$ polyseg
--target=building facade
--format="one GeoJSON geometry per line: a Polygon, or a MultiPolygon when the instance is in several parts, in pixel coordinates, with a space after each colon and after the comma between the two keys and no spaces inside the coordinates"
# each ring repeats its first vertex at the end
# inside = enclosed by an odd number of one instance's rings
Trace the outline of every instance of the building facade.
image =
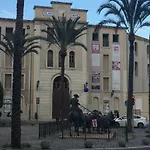
{"type": "MultiPolygon", "coordinates": [[[[66,18],[73,18],[80,17],[78,27],[83,24],[87,24],[87,29],[86,34],[79,38],[78,40],[88,47],[88,51],[85,51],[83,48],[75,47],[68,49],[65,64],[65,98],[68,99],[68,95],[78,94],[80,97],[80,103],[84,106],[91,110],[97,109],[104,113],[106,113],[111,110],[119,110],[120,114],[124,114],[126,110],[125,102],[127,98],[128,59],[129,47],[127,34],[124,28],[119,28],[117,32],[114,27],[102,27],[99,31],[95,32],[95,26],[87,23],[87,10],[75,9],[71,8],[72,3],[55,2],[51,1],[51,7],[39,6],[34,6],[34,12],[35,16],[33,20],[24,20],[24,29],[25,33],[30,33],[30,36],[48,36],[40,30],[47,29],[46,23],[49,24],[48,19],[53,15],[60,17],[64,14],[66,18]],[[87,84],[89,91],[84,93],[84,85],[87,84]]],[[[34,54],[29,54],[23,59],[22,78],[22,95],[21,108],[23,112],[22,115],[22,119],[28,119],[31,111],[31,118],[34,119],[36,112],[38,115],[38,120],[48,120],[56,118],[56,113],[60,107],[60,103],[61,95],[59,95],[58,90],[60,86],[60,60],[58,48],[53,46],[49,47],[47,42],[39,40],[42,49],[40,50],[38,55],[34,54]]],[[[137,36],[136,38],[135,51],[135,68],[134,89],[134,93],[137,100],[135,107],[137,114],[141,109],[141,114],[148,116],[148,106],[147,108],[148,100],[148,80],[147,71],[148,63],[147,50],[148,40],[137,36]]],[[[2,52],[0,52],[0,67],[1,69],[0,78],[5,90],[5,96],[4,100],[7,103],[11,102],[12,92],[12,61],[2,52]]],[[[16,20],[0,18],[0,30],[2,34],[9,35],[10,39],[13,32],[16,20]]],[[[11,106],[11,105],[6,104],[3,109],[4,114],[6,114],[11,106]]],[[[66,108],[69,107],[66,102],[66,108]]]]}

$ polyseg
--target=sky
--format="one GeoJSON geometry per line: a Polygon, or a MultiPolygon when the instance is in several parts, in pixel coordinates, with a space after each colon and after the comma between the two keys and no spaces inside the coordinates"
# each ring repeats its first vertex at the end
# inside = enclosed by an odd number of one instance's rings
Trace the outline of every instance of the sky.
{"type": "MultiPolygon", "coordinates": [[[[58,0],[56,1],[67,2],[72,2],[72,8],[84,9],[88,10],[87,17],[87,21],[91,24],[98,24],[98,22],[102,19],[103,15],[101,15],[101,16],[97,14],[97,10],[99,6],[107,0],[58,0]]],[[[16,4],[17,0],[1,0],[0,9],[0,17],[5,18],[15,18],[16,16],[16,4]]],[[[34,17],[34,11],[33,9],[34,5],[43,6],[51,6],[50,2],[52,1],[50,0],[25,0],[24,18],[27,19],[33,19],[34,17]]],[[[150,27],[148,28],[149,27],[141,29],[136,33],[136,34],[143,37],[148,38],[150,33],[150,27]]],[[[53,0],[55,1],[57,0],[53,0]]]]}

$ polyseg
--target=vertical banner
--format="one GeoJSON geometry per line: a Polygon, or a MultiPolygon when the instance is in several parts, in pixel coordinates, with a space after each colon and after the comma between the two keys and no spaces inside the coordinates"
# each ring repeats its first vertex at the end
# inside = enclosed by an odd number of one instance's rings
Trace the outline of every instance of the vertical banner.
{"type": "Polygon", "coordinates": [[[120,45],[118,44],[114,44],[112,47],[112,90],[114,90],[114,92],[120,92],[120,45]]]}
{"type": "Polygon", "coordinates": [[[91,69],[92,73],[91,72],[92,76],[92,88],[91,86],[92,92],[100,92],[100,45],[98,44],[92,44],[92,71],[91,69]]]}

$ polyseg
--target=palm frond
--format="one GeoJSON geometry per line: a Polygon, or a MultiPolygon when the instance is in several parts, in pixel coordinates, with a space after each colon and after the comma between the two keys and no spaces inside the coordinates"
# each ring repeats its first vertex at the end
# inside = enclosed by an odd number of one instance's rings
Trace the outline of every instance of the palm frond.
{"type": "Polygon", "coordinates": [[[86,46],[82,43],[78,42],[73,42],[75,43],[70,44],[70,47],[79,46],[83,48],[87,51],[88,50],[86,46]]]}
{"type": "Polygon", "coordinates": [[[1,45],[3,50],[4,50],[6,54],[10,55],[12,58],[14,54],[12,50],[8,47],[7,43],[6,43],[2,41],[0,41],[0,45],[1,45]]]}
{"type": "Polygon", "coordinates": [[[23,52],[24,51],[26,50],[31,46],[39,43],[35,41],[32,42],[25,45],[24,46],[23,52]]]}
{"type": "Polygon", "coordinates": [[[12,52],[13,54],[14,52],[14,48],[13,44],[5,35],[1,34],[3,38],[6,42],[8,45],[10,50],[11,48],[12,52]]]}
{"type": "Polygon", "coordinates": [[[31,53],[39,54],[38,53],[38,51],[34,49],[30,49],[26,51],[22,54],[22,58],[23,57],[28,54],[31,53]]]}
{"type": "Polygon", "coordinates": [[[116,26],[117,28],[121,27],[121,22],[110,19],[106,19],[108,20],[104,20],[100,21],[98,25],[96,25],[95,30],[96,33],[102,26],[109,24],[112,24],[116,26]]]}
{"type": "Polygon", "coordinates": [[[3,52],[12,59],[13,59],[13,56],[12,56],[6,51],[2,48],[0,48],[1,51],[3,52]]]}
{"type": "Polygon", "coordinates": [[[42,37],[40,36],[34,36],[32,37],[26,38],[24,37],[23,41],[23,45],[27,43],[34,42],[32,41],[38,40],[42,37]]]}
{"type": "Polygon", "coordinates": [[[104,9],[108,9],[107,10],[104,15],[106,18],[107,19],[102,20],[97,26],[96,29],[101,27],[103,23],[104,24],[108,24],[109,23],[118,25],[116,24],[118,24],[122,26],[122,27],[126,27],[129,33],[130,32],[134,33],[141,27],[149,25],[147,24],[143,24],[150,15],[150,1],[148,0],[120,0],[122,1],[114,0],[109,0],[109,2],[101,5],[98,9],[97,12],[100,14],[104,9]],[[118,23],[113,22],[111,18],[111,22],[109,18],[106,17],[110,16],[111,15],[115,15],[118,19],[118,23]]]}
{"type": "Polygon", "coordinates": [[[150,22],[143,22],[140,26],[140,28],[145,27],[150,27],[150,22]]]}

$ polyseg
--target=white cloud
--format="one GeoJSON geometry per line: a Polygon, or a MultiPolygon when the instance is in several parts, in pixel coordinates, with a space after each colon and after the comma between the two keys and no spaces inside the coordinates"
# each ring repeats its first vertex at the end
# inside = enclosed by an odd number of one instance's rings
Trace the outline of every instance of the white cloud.
{"type": "Polygon", "coordinates": [[[15,18],[16,16],[16,14],[5,10],[0,10],[0,17],[11,18],[15,18]]]}

